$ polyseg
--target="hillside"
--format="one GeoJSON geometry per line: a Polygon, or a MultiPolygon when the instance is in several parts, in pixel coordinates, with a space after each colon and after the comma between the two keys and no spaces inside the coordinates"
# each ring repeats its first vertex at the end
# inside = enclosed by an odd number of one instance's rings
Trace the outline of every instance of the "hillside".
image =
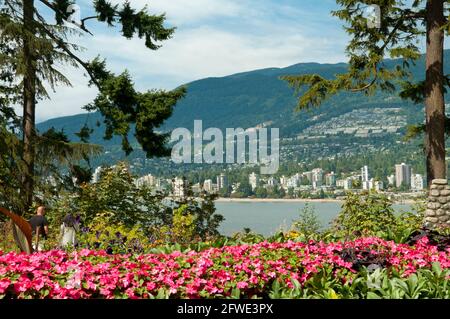
{"type": "MultiPolygon", "coordinates": [[[[358,153],[359,144],[365,150],[386,147],[399,140],[406,126],[423,121],[423,106],[404,101],[393,95],[379,93],[369,97],[361,93],[343,93],[328,100],[320,108],[302,112],[295,112],[296,98],[285,82],[278,79],[282,75],[315,73],[328,78],[346,71],[346,63],[334,64],[302,63],[283,68],[271,68],[236,74],[220,78],[207,78],[187,84],[188,94],[177,106],[173,115],[161,129],[167,131],[179,127],[192,128],[194,120],[203,120],[203,127],[233,128],[240,127],[245,128],[254,127],[263,123],[270,123],[270,127],[278,127],[285,148],[284,159],[295,159],[308,153],[307,159],[328,156],[337,152],[345,154],[350,150],[358,153]]],[[[106,142],[102,138],[104,132],[101,115],[94,113],[88,115],[84,114],[53,119],[39,124],[37,129],[44,131],[52,127],[63,129],[73,141],[78,139],[73,135],[87,122],[95,131],[90,142],[104,145],[107,153],[96,161],[99,163],[110,162],[126,158],[120,150],[120,142],[117,138],[106,142]]],[[[422,58],[412,70],[415,78],[421,80],[424,76],[424,59],[422,58]]],[[[144,171],[146,166],[142,152],[136,151],[127,159],[132,162],[139,158],[144,171]]],[[[385,63],[391,66],[402,62],[398,60],[387,60],[385,63]]],[[[447,62],[450,57],[450,51],[446,50],[445,56],[447,62]]],[[[450,64],[446,63],[446,73],[450,73],[450,64]]],[[[156,163],[151,161],[150,170],[154,169],[156,163]]],[[[135,139],[130,135],[132,143],[135,139]]]]}

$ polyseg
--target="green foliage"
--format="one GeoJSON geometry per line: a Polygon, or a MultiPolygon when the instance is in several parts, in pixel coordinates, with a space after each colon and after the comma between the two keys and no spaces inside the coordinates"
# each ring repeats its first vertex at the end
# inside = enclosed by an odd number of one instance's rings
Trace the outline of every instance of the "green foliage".
{"type": "Polygon", "coordinates": [[[358,194],[348,193],[341,211],[334,222],[334,227],[337,232],[341,233],[345,236],[367,236],[376,235],[377,233],[387,231],[389,225],[395,225],[396,220],[394,214],[394,210],[392,207],[392,203],[386,196],[370,192],[372,193],[358,194]]]}
{"type": "Polygon", "coordinates": [[[279,299],[420,299],[435,298],[446,299],[450,297],[450,292],[447,278],[450,274],[449,270],[442,270],[439,264],[435,263],[431,269],[419,269],[416,273],[406,277],[395,271],[379,268],[372,272],[365,269],[355,274],[347,274],[349,280],[343,281],[338,279],[332,275],[333,270],[329,267],[323,267],[310,279],[305,282],[303,286],[296,280],[292,280],[293,288],[287,287],[285,283],[281,283],[277,280],[273,282],[272,288],[269,294],[270,298],[279,299]]]}
{"type": "Polygon", "coordinates": [[[145,187],[138,188],[135,184],[134,177],[125,163],[120,163],[113,167],[105,167],[101,172],[99,180],[95,183],[82,184],[77,193],[62,193],[59,198],[53,204],[51,224],[60,225],[63,217],[69,212],[80,214],[82,222],[90,228],[103,216],[108,216],[108,222],[111,226],[132,229],[137,228],[148,237],[147,241],[162,243],[166,242],[188,244],[192,242],[205,241],[219,236],[218,228],[224,217],[216,213],[214,202],[216,195],[202,194],[200,198],[186,197],[177,201],[173,201],[169,198],[167,193],[161,192],[145,187]]]}
{"type": "Polygon", "coordinates": [[[264,236],[260,234],[258,234],[252,231],[248,228],[246,228],[241,232],[235,233],[231,238],[230,242],[229,242],[237,244],[235,245],[244,244],[253,244],[261,242],[265,240],[264,236]]]}
{"type": "MultiPolygon", "coordinates": [[[[92,61],[84,61],[78,54],[81,48],[68,40],[84,34],[94,35],[88,29],[87,24],[93,21],[104,22],[111,27],[121,26],[122,36],[128,39],[135,37],[145,40],[145,46],[152,51],[161,48],[160,43],[171,38],[176,28],[165,28],[165,15],[153,15],[148,13],[147,6],[140,10],[133,9],[129,0],[117,6],[105,0],[96,0],[91,4],[94,14],[79,21],[71,21],[71,13],[68,9],[76,1],[68,0],[42,1],[38,2],[6,0],[0,3],[0,123],[1,129],[7,126],[12,133],[25,136],[23,141],[19,141],[19,159],[23,159],[27,164],[16,171],[19,181],[25,180],[24,184],[20,184],[15,188],[21,190],[22,200],[8,198],[6,203],[20,213],[30,207],[32,195],[54,195],[55,190],[47,185],[36,191],[35,186],[40,187],[38,177],[45,180],[56,175],[67,166],[76,165],[73,154],[83,152],[82,159],[87,161],[92,152],[93,146],[70,143],[65,133],[51,130],[41,135],[35,129],[35,121],[34,117],[36,101],[49,98],[48,89],[56,90],[59,85],[71,86],[70,80],[59,70],[67,66],[84,69],[90,79],[90,84],[97,86],[100,94],[88,109],[97,110],[105,117],[106,138],[116,135],[121,136],[123,149],[128,153],[133,149],[127,139],[131,124],[135,126],[135,137],[149,157],[167,155],[165,144],[168,136],[155,132],[171,114],[176,103],[185,93],[185,88],[180,88],[171,92],[152,90],[142,93],[136,92],[130,76],[125,72],[117,76],[106,69],[106,64],[97,58],[92,61]],[[21,105],[31,115],[22,119],[17,115],[13,106],[21,105]],[[66,22],[74,22],[77,28],[69,27],[66,22]],[[56,24],[48,19],[53,13],[56,24]],[[50,14],[42,14],[44,7],[50,14]],[[35,164],[41,164],[35,171],[35,164]]],[[[11,157],[16,151],[15,142],[6,140],[7,163],[16,159],[11,157]]],[[[92,131],[85,123],[77,135],[84,144],[92,131]]],[[[54,178],[59,185],[64,183],[61,178],[54,178]]],[[[0,171],[4,170],[1,162],[0,171]]]]}
{"type": "Polygon", "coordinates": [[[127,166],[123,163],[119,163],[115,168],[106,168],[102,171],[102,175],[98,183],[88,184],[82,185],[79,195],[75,200],[75,207],[78,207],[82,215],[82,219],[87,223],[91,223],[98,214],[107,212],[111,215],[110,220],[114,223],[122,223],[128,227],[132,227],[136,224],[146,225],[151,217],[151,214],[160,197],[156,194],[154,198],[142,196],[142,191],[135,186],[133,178],[127,166]],[[150,213],[146,213],[147,209],[150,213]]]}
{"type": "Polygon", "coordinates": [[[441,64],[444,45],[439,36],[444,37],[444,31],[449,31],[449,20],[444,18],[449,15],[449,9],[444,5],[444,1],[413,1],[407,2],[399,0],[387,1],[381,0],[369,1],[347,0],[335,0],[340,9],[331,13],[345,23],[345,29],[350,37],[346,50],[349,60],[347,72],[327,78],[316,74],[291,75],[282,77],[299,95],[297,110],[307,109],[321,105],[326,100],[342,91],[353,92],[362,92],[368,95],[372,95],[379,91],[394,93],[401,85],[403,89],[399,95],[402,99],[409,99],[416,103],[428,96],[426,111],[427,115],[426,128],[428,132],[426,140],[428,168],[428,176],[431,181],[440,172],[437,168],[445,165],[445,140],[442,132],[430,132],[444,129],[445,123],[444,87],[449,85],[448,77],[443,73],[442,67],[435,68],[435,64],[441,64]],[[410,66],[418,62],[420,55],[419,45],[425,34],[442,32],[437,38],[428,37],[427,56],[427,63],[424,68],[427,73],[425,83],[422,78],[416,83],[411,82],[412,74],[410,66]],[[381,10],[378,14],[379,26],[374,27],[365,16],[367,5],[376,5],[381,10]],[[385,57],[397,59],[394,65],[386,63],[385,57]],[[435,159],[431,154],[438,154],[435,159]]]}
{"type": "Polygon", "coordinates": [[[121,223],[115,222],[112,214],[104,213],[97,215],[82,231],[79,236],[79,246],[85,248],[101,250],[104,250],[111,254],[142,253],[149,247],[149,243],[148,239],[138,225],[132,227],[128,227],[121,223]]]}
{"type": "Polygon", "coordinates": [[[144,93],[137,92],[134,88],[134,84],[128,72],[125,72],[117,76],[111,72],[107,71],[105,62],[97,59],[91,62],[90,67],[92,73],[96,79],[100,92],[94,101],[85,107],[89,111],[99,111],[104,118],[104,123],[106,128],[104,139],[109,140],[115,135],[122,137],[122,148],[128,156],[133,150],[128,139],[132,124],[136,130],[134,135],[148,157],[159,156],[166,156],[170,155],[170,151],[165,145],[168,140],[168,134],[156,133],[154,130],[161,126],[171,115],[175,105],[186,93],[186,89],[183,87],[170,92],[159,90],[148,91],[144,93]]]}
{"type": "Polygon", "coordinates": [[[188,196],[180,199],[175,202],[176,207],[183,207],[183,211],[187,214],[191,215],[194,219],[195,230],[194,231],[196,238],[204,241],[213,239],[220,236],[218,229],[221,223],[225,218],[221,215],[216,213],[215,203],[213,202],[217,199],[217,195],[213,194],[203,193],[198,197],[193,197],[190,189],[187,189],[188,196]]]}
{"type": "Polygon", "coordinates": [[[421,269],[415,274],[411,275],[407,278],[398,277],[390,278],[387,269],[376,269],[373,273],[367,274],[367,299],[408,299],[431,298],[439,298],[446,299],[450,297],[447,277],[450,273],[448,270],[442,270],[439,264],[435,263],[431,269],[421,269]]]}
{"type": "Polygon", "coordinates": [[[152,229],[152,235],[160,241],[167,243],[174,243],[185,244],[193,242],[194,240],[196,228],[196,217],[188,212],[188,205],[183,205],[178,208],[174,210],[172,224],[170,225],[165,225],[161,227],[152,229]]]}
{"type": "Polygon", "coordinates": [[[195,233],[195,225],[196,217],[186,212],[188,209],[188,205],[183,205],[174,211],[173,220],[173,231],[175,238],[175,242],[188,242],[192,241],[195,233]]]}
{"type": "Polygon", "coordinates": [[[314,239],[319,233],[321,228],[321,224],[315,212],[314,207],[307,203],[304,208],[301,210],[299,219],[293,222],[291,231],[297,232],[301,236],[306,240],[314,239]]]}

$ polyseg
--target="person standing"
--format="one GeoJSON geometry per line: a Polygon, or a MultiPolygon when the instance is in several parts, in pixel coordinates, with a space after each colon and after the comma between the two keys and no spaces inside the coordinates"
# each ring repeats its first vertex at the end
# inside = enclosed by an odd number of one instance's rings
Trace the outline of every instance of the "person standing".
{"type": "Polygon", "coordinates": [[[75,247],[78,243],[76,236],[78,231],[79,231],[79,223],[80,225],[79,217],[80,216],[76,217],[72,214],[68,213],[63,220],[63,222],[60,229],[61,234],[60,235],[60,247],[62,248],[75,247]]]}
{"type": "Polygon", "coordinates": [[[45,216],[45,205],[39,205],[36,211],[36,215],[32,217],[29,221],[32,229],[32,234],[33,242],[32,246],[34,251],[42,251],[44,248],[44,243],[48,236],[49,232],[48,226],[49,224],[45,216]]]}

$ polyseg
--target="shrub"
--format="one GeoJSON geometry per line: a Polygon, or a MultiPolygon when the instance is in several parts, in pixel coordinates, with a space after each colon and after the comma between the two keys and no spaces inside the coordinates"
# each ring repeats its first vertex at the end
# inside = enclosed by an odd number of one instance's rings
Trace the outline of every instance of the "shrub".
{"type": "Polygon", "coordinates": [[[188,205],[183,205],[178,208],[174,209],[173,218],[171,226],[167,225],[160,227],[154,227],[151,232],[153,237],[157,242],[170,243],[176,243],[183,244],[192,243],[194,239],[196,227],[196,217],[188,212],[188,205]]]}
{"type": "Polygon", "coordinates": [[[340,212],[335,220],[333,229],[337,235],[346,238],[352,238],[364,236],[374,236],[380,233],[387,232],[390,226],[396,225],[396,220],[392,203],[386,196],[377,193],[369,192],[370,193],[358,194],[348,193],[345,201],[340,212]]]}
{"type": "Polygon", "coordinates": [[[83,248],[100,250],[104,250],[109,254],[143,253],[150,245],[149,241],[139,226],[129,227],[123,224],[113,222],[110,213],[102,213],[95,217],[90,224],[84,227],[79,235],[79,249],[83,248]]]}
{"type": "Polygon", "coordinates": [[[296,237],[295,234],[297,234],[297,237],[301,237],[305,240],[316,239],[320,233],[321,228],[321,224],[315,212],[314,207],[307,203],[304,208],[301,210],[299,219],[294,222],[291,229],[290,236],[288,237],[296,237]]]}

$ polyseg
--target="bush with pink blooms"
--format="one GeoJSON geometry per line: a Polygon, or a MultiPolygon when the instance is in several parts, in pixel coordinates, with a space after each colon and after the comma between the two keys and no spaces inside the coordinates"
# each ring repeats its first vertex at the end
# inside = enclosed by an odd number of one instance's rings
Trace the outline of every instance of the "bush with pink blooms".
{"type": "Polygon", "coordinates": [[[450,249],[439,249],[429,243],[427,237],[422,237],[413,247],[374,237],[334,243],[313,242],[305,243],[291,241],[279,243],[264,242],[208,249],[201,251],[175,251],[165,254],[121,255],[109,255],[103,251],[82,250],[69,253],[57,250],[29,255],[14,253],[0,253],[0,298],[153,298],[449,298],[450,249]]]}

